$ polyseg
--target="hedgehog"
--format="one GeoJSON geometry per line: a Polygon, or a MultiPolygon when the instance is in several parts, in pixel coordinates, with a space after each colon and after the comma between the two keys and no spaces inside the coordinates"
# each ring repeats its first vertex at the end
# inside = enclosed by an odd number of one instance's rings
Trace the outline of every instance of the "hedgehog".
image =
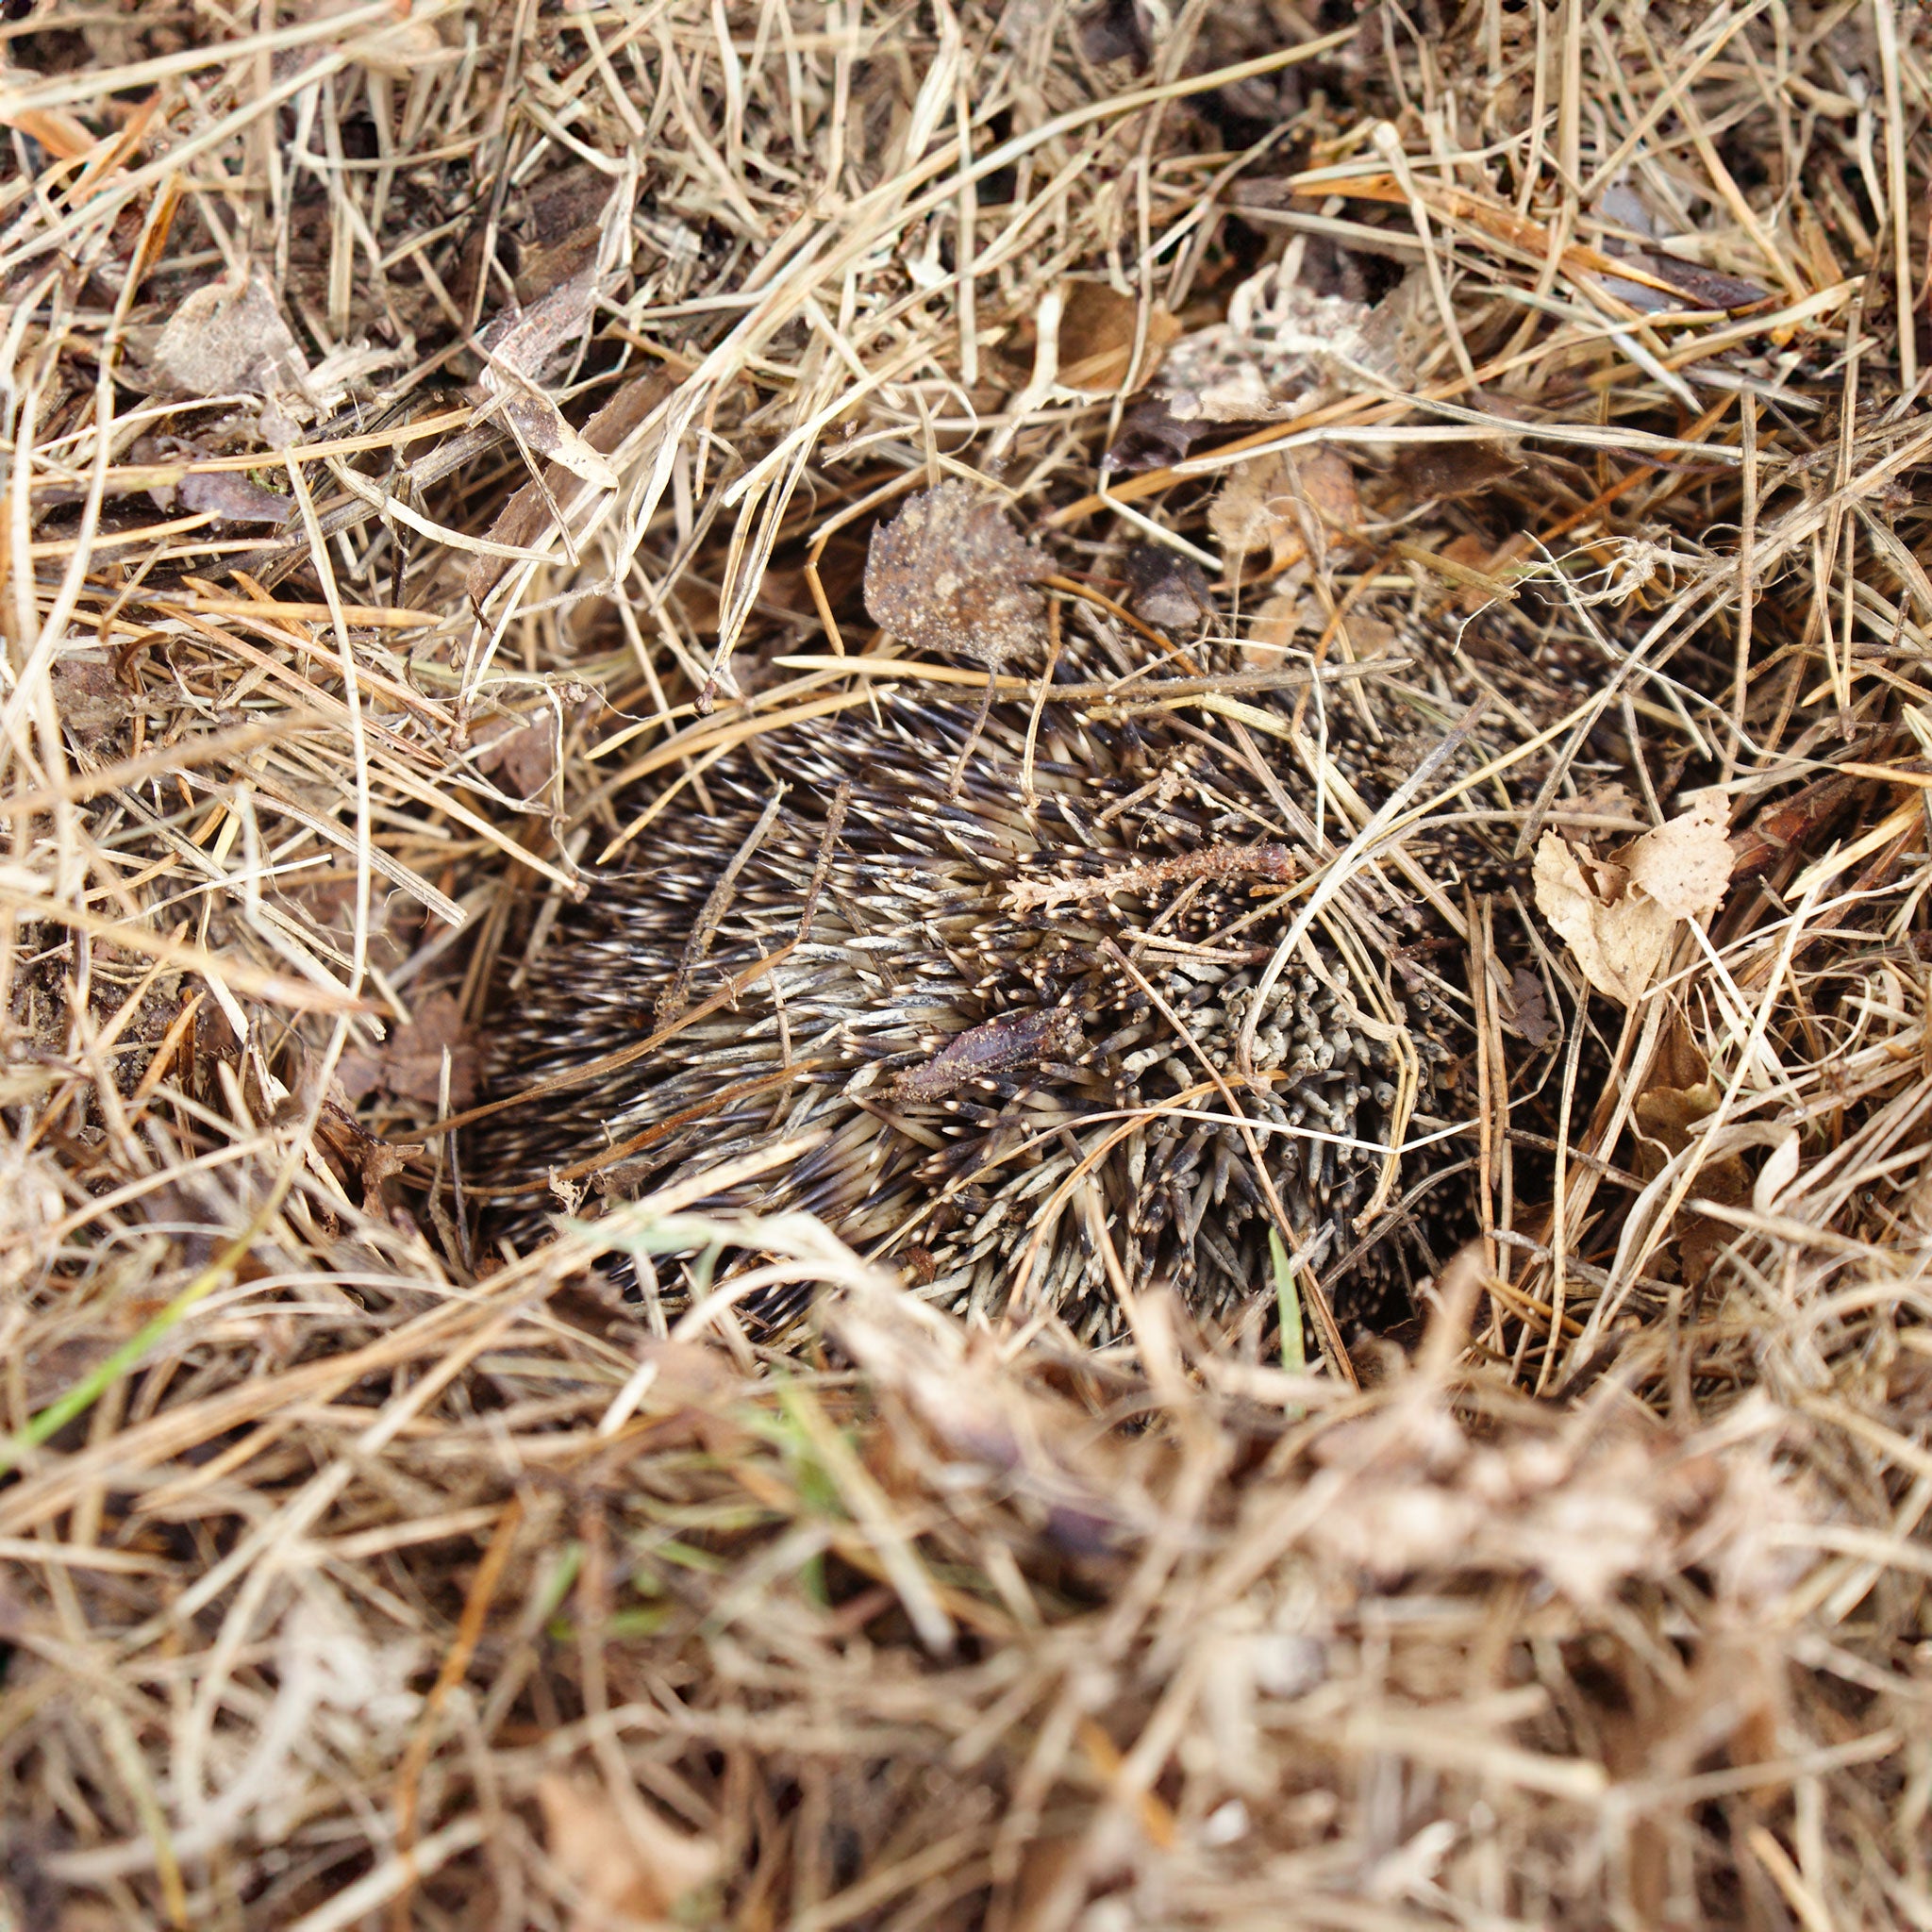
{"type": "MultiPolygon", "coordinates": [[[[1079,605],[1041,695],[1006,689],[977,703],[915,677],[876,689],[870,706],[791,724],[729,753],[654,818],[649,864],[592,876],[582,901],[563,907],[493,1022],[492,1091],[502,1099],[559,1080],[466,1130],[465,1173],[498,1180],[497,1238],[517,1246],[539,1237],[558,1195],[584,1212],[791,1141],[805,1147],[789,1164],[707,1205],[809,1211],[918,1293],[962,1311],[1052,1310],[1091,1343],[1122,1332],[1120,1284],[1171,1283],[1203,1317],[1226,1322],[1275,1291],[1281,1255],[1322,1283],[1348,1329],[1389,1326],[1460,1233],[1448,1197],[1410,1213],[1458,1107],[1454,990],[1430,968],[1429,915],[1373,880],[1338,897],[1279,960],[1304,903],[1303,867],[1315,829],[1252,734],[1208,730],[1148,685],[1145,706],[1096,702],[1096,692],[1158,667],[1154,642],[1079,605]]],[[[1389,741],[1441,731],[1440,694],[1377,695],[1389,741]]],[[[1325,728],[1331,753],[1350,743],[1345,708],[1329,692],[1325,728]]],[[[1373,754],[1357,746],[1363,795],[1375,797],[1373,754]]],[[[1445,651],[1437,685],[1469,679],[1445,651]]],[[[1288,730],[1304,690],[1276,696],[1288,730]]]]}

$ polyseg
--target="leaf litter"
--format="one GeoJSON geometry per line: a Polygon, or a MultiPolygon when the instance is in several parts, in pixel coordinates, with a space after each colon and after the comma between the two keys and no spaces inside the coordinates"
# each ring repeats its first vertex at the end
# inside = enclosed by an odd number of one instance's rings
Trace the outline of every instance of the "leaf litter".
{"type": "Polygon", "coordinates": [[[1545,832],[1537,846],[1534,878],[1537,906],[1551,926],[1566,942],[1589,984],[1628,1007],[1647,991],[1679,925],[1716,912],[1724,901],[1733,864],[1724,793],[1713,791],[1694,797],[1688,809],[1621,848],[1613,858],[1585,862],[1557,833],[1545,832]]]}
{"type": "MultiPolygon", "coordinates": [[[[1923,533],[1927,29],[1911,9],[994,7],[290,5],[226,17],[47,0],[7,26],[0,244],[10,331],[5,790],[15,832],[0,873],[0,1920],[24,1925],[975,1927],[1887,1926],[1932,1922],[1925,1843],[1932,1081],[1922,662],[1932,607],[1923,533]],[[1358,1341],[1353,1389],[1293,1332],[1313,1279],[1285,1245],[1247,1320],[1216,1327],[1159,1280],[1124,1281],[1119,1334],[1090,1347],[1053,1312],[955,1311],[795,1216],[708,1215],[691,1175],[528,1253],[491,1248],[465,1129],[475,1053],[625,812],[715,787],[727,735],[786,784],[791,715],[986,678],[1038,695],[1069,636],[1109,663],[1093,693],[1039,704],[1034,827],[1086,731],[1159,707],[1261,770],[1273,818],[1237,829],[1257,892],[1293,893],[1367,1025],[1389,975],[1441,1005],[1459,1071],[1452,1110],[1409,1117],[1469,1207],[1410,1331],[1358,1341]],[[1483,678],[1481,730],[1393,819],[1375,818],[1429,732],[1344,758],[1335,674],[1451,729],[1483,678]],[[755,1269],[814,1285],[812,1319],[773,1336],[730,1303],[755,1269]],[[1416,944],[1391,919],[1408,895],[1448,922],[1416,944]],[[1472,824],[1516,872],[1457,860],[1472,824]],[[589,1265],[620,1245],[629,1293],[589,1265]]],[[[1113,891],[1187,895],[1212,883],[1154,852],[1044,888],[1071,924],[1113,891]]],[[[923,1084],[975,1106],[958,1063],[1079,1051],[1038,1021],[935,1052],[923,1084]]],[[[718,914],[788,943],[750,891],[718,914]]],[[[1187,807],[1179,763],[1151,782],[1157,810],[1187,807]]]]}
{"type": "Polygon", "coordinates": [[[1019,537],[996,500],[951,478],[909,498],[891,521],[874,526],[865,567],[864,594],[868,614],[912,647],[967,658],[987,670],[986,698],[949,781],[948,793],[956,793],[1004,665],[1043,655],[1048,641],[1047,606],[1038,581],[1054,574],[1053,558],[1019,537]]]}

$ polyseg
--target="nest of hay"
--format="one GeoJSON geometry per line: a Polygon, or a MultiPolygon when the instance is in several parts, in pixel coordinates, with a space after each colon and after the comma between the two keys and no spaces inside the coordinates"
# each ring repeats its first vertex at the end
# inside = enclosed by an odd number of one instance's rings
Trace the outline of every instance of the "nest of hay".
{"type": "MultiPolygon", "coordinates": [[[[43,0],[0,26],[5,863],[0,863],[0,1923],[25,1926],[969,1928],[1930,1925],[1932,1000],[1924,416],[1928,48],[1916,10],[1894,7],[1143,5],[289,0],[248,10],[43,0]],[[1316,1262],[1277,1239],[1244,1307],[1209,1308],[1120,1269],[1103,1319],[1076,1328],[1054,1304],[924,1295],[899,1257],[728,1191],[783,1170],[783,1140],[722,1173],[698,1144],[630,1199],[559,1175],[554,1241],[492,1223],[475,1126],[503,1096],[492,1044],[598,866],[738,757],[783,767],[794,725],[932,688],[1053,677],[970,630],[893,639],[868,617],[867,545],[901,499],[952,477],[1009,507],[1007,601],[1121,653],[1156,700],[1281,788],[1290,905],[1319,909],[1357,997],[1386,979],[1377,908],[1424,904],[1445,1066],[1437,1116],[1397,1110],[1380,1217],[1411,1212],[1401,1173],[1452,1188],[1462,1232],[1424,1257],[1407,1321],[1341,1332],[1316,1262]],[[810,1310],[784,1329],[754,1319],[768,1291],[810,1310]]],[[[664,1024],[727,1013],[741,988],[694,980],[664,1024]]]]}

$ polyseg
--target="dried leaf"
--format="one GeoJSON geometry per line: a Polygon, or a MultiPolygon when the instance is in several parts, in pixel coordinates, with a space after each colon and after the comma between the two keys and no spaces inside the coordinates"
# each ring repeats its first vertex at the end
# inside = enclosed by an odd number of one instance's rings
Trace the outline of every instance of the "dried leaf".
{"type": "Polygon", "coordinates": [[[1131,382],[1125,380],[1139,325],[1140,302],[1101,281],[1071,281],[1062,285],[1063,307],[1058,330],[1058,380],[1065,388],[1107,394],[1139,387],[1151,376],[1166,345],[1180,334],[1180,326],[1170,312],[1157,302],[1149,312],[1141,358],[1131,382]]]}
{"type": "Polygon", "coordinates": [[[1139,543],[1127,550],[1124,566],[1133,608],[1146,623],[1167,631],[1191,631],[1213,608],[1212,595],[1205,574],[1197,563],[1158,543],[1139,543]]]}
{"type": "Polygon", "coordinates": [[[309,414],[308,361],[281,316],[265,276],[258,270],[240,280],[224,279],[192,291],[181,303],[160,333],[154,349],[154,363],[178,394],[199,398],[226,393],[259,394],[309,414]]]}
{"type": "Polygon", "coordinates": [[[1534,974],[1519,966],[1512,974],[1511,992],[1514,1003],[1514,1013],[1506,1017],[1506,1024],[1536,1049],[1541,1049],[1556,1034],[1556,1023],[1549,1014],[1545,989],[1541,980],[1534,974]]]}
{"type": "Polygon", "coordinates": [[[961,1485],[974,1479],[1024,1497],[1040,1511],[1053,1540],[1064,1548],[1091,1554],[1109,1548],[1131,1524],[1145,1523],[1147,1503],[1116,1455],[1117,1445],[1080,1426],[1073,1411],[1011,1374],[995,1351],[971,1345],[963,1329],[927,1323],[889,1296],[845,1302],[827,1319],[841,1343],[872,1376],[901,1397],[909,1415],[958,1469],[961,1485]]]}
{"type": "Polygon", "coordinates": [[[514,283],[519,300],[527,307],[536,305],[548,292],[578,275],[596,258],[602,242],[604,223],[616,191],[611,178],[586,163],[564,169],[533,188],[517,226],[520,239],[514,283]]]}
{"type": "Polygon", "coordinates": [[[1324,546],[1351,537],[1359,529],[1362,514],[1355,470],[1341,451],[1325,448],[1286,453],[1282,459],[1292,487],[1313,514],[1312,525],[1316,542],[1315,560],[1319,563],[1324,546]]]}
{"type": "Polygon", "coordinates": [[[1487,540],[1470,531],[1457,536],[1436,551],[1418,543],[1399,540],[1393,547],[1397,556],[1419,568],[1444,588],[1434,600],[1434,608],[1457,608],[1472,614],[1493,604],[1514,602],[1521,587],[1514,578],[1491,574],[1498,555],[1487,540]]]}
{"type": "Polygon", "coordinates": [[[1507,444],[1471,441],[1404,445],[1397,453],[1393,471],[1405,493],[1412,503],[1465,497],[1486,491],[1523,469],[1523,458],[1507,444]]]}
{"type": "MultiPolygon", "coordinates": [[[[1688,1086],[1653,1085],[1639,1095],[1633,1110],[1640,1131],[1663,1148],[1667,1157],[1675,1157],[1688,1147],[1694,1125],[1714,1111],[1722,1100],[1723,1088],[1707,1077],[1688,1086]]],[[[1661,1170],[1662,1163],[1652,1157],[1643,1157],[1648,1162],[1646,1177],[1661,1170]]]]}
{"type": "Polygon", "coordinates": [[[567,422],[555,401],[539,387],[540,380],[560,355],[582,336],[591,318],[598,285],[594,261],[527,307],[508,305],[476,338],[489,359],[480,380],[485,392],[500,399],[500,407],[522,441],[533,451],[597,489],[616,490],[620,478],[600,451],[567,422]]]}
{"type": "Polygon", "coordinates": [[[1241,648],[1243,663],[1261,669],[1278,668],[1280,652],[1289,647],[1299,631],[1307,626],[1311,615],[1307,599],[1299,589],[1278,590],[1266,598],[1255,613],[1248,637],[1241,648]]]}
{"type": "Polygon", "coordinates": [[[1591,817],[1632,820],[1633,827],[1643,824],[1637,799],[1624,783],[1617,779],[1599,779],[1579,792],[1573,803],[1572,808],[1577,813],[1591,817]]]}
{"type": "Polygon", "coordinates": [[[396,1099],[430,1106],[439,1104],[442,1056],[445,1047],[451,1054],[450,1103],[458,1108],[471,1104],[480,1071],[479,1046],[462,1018],[459,1003],[451,993],[438,990],[420,1001],[409,1023],[396,1028],[387,1041],[372,1051],[353,1049],[342,1054],[337,1074],[351,1104],[378,1090],[396,1099]]]}
{"type": "Polygon", "coordinates": [[[501,774],[513,792],[524,799],[531,798],[549,782],[556,769],[557,732],[554,720],[547,710],[527,724],[498,720],[500,727],[478,747],[477,768],[486,774],[501,774]]]}
{"type": "Polygon", "coordinates": [[[1656,249],[1626,253],[1621,258],[1678,291],[1681,301],[1662,291],[1615,275],[1602,276],[1607,291],[1642,313],[1658,313],[1686,308],[1734,312],[1750,308],[1770,299],[1769,291],[1753,282],[1714,271],[1656,249]]]}
{"type": "Polygon", "coordinates": [[[59,1396],[96,1369],[125,1344],[139,1324],[121,1311],[112,1328],[87,1328],[46,1345],[27,1350],[21,1358],[26,1405],[29,1410],[38,1409],[59,1396]]]}
{"type": "Polygon", "coordinates": [[[1697,793],[1690,809],[1636,840],[1624,854],[1632,884],[1677,919],[1691,920],[1715,909],[1723,901],[1733,864],[1727,837],[1728,812],[1724,793],[1714,790],[1697,793]]]}
{"type": "Polygon", "coordinates": [[[1491,1445],[1464,1436],[1442,1418],[1419,1416],[1407,1424],[1379,1418],[1339,1426],[1315,1452],[1324,1459],[1360,1470],[1345,1507],[1327,1509],[1310,1531],[1310,1542],[1334,1558],[1384,1577],[1449,1566],[1476,1566],[1503,1574],[1538,1574],[1574,1605],[1603,1604],[1634,1577],[1653,1575],[1674,1560],[1674,1541],[1706,1516],[1719,1473],[1698,1465],[1660,1434],[1629,1427],[1573,1441],[1527,1436],[1491,1445]]]}
{"type": "Polygon", "coordinates": [[[128,720],[130,707],[128,691],[117,682],[111,665],[103,659],[74,655],[54,663],[50,675],[61,724],[79,743],[90,746],[128,720]]]}
{"type": "Polygon", "coordinates": [[[66,1210],[66,1199],[59,1189],[59,1170],[53,1158],[39,1148],[30,1149],[12,1136],[0,1140],[0,1290],[8,1294],[41,1270],[51,1226],[66,1210]]]}
{"type": "Polygon", "coordinates": [[[1533,873],[1537,904],[1553,928],[1567,941],[1591,986],[1630,1006],[1650,984],[1676,924],[1717,909],[1728,884],[1732,857],[1725,832],[1726,813],[1722,792],[1700,793],[1690,809],[1633,841],[1615,861],[1591,861],[1589,874],[1574,853],[1555,832],[1545,833],[1537,849],[1533,873]]]}
{"type": "Polygon", "coordinates": [[[264,488],[237,471],[189,474],[174,488],[175,500],[183,510],[210,513],[226,521],[267,524],[278,526],[287,522],[293,510],[293,499],[264,488]]]}
{"type": "Polygon", "coordinates": [[[1133,475],[1182,460],[1197,441],[1230,425],[1195,415],[1177,413],[1175,399],[1156,389],[1140,397],[1124,414],[1120,432],[1104,456],[1102,467],[1107,473],[1133,475]]]}
{"type": "Polygon", "coordinates": [[[565,347],[580,337],[588,326],[594,304],[596,284],[594,265],[586,267],[528,306],[506,305],[478,334],[476,346],[488,356],[490,366],[482,380],[486,389],[508,387],[503,379],[506,373],[534,381],[544,375],[565,347]]]}
{"type": "Polygon", "coordinates": [[[1216,430],[1275,420],[1315,387],[1328,359],[1380,365],[1388,360],[1377,350],[1372,312],[1363,303],[1341,296],[1319,295],[1285,276],[1277,262],[1243,282],[1230,300],[1227,320],[1182,336],[1171,345],[1147,393],[1124,420],[1121,433],[1103,460],[1106,470],[1131,472],[1179,459],[1192,443],[1216,430]]]}
{"type": "Polygon", "coordinates": [[[535,454],[545,458],[564,471],[597,489],[614,491],[620,480],[616,472],[598,451],[568,423],[552,398],[534,392],[508,396],[502,404],[504,414],[513,425],[521,441],[535,454]]]}
{"type": "MultiPolygon", "coordinates": [[[[540,172],[528,185],[518,227],[524,242],[520,271],[528,267],[533,256],[545,257],[578,237],[596,232],[617,189],[610,175],[586,161],[562,165],[554,172],[540,172]]],[[[558,275],[536,283],[524,300],[533,300],[564,278],[558,275]]],[[[581,6],[581,0],[572,0],[573,6],[581,6]]]]}
{"type": "Polygon", "coordinates": [[[1271,346],[1265,355],[1221,324],[1185,337],[1169,350],[1156,391],[1169,411],[1179,421],[1200,425],[1200,431],[1261,423],[1286,412],[1281,393],[1292,389],[1294,377],[1306,372],[1305,358],[1277,356],[1271,346]]]}
{"type": "Polygon", "coordinates": [[[865,573],[863,596],[872,620],[915,648],[939,652],[992,668],[1043,649],[1046,637],[1045,601],[1034,584],[1056,569],[1052,558],[1015,533],[998,501],[956,479],[908,498],[895,519],[874,528],[865,573]]]}
{"type": "Polygon", "coordinates": [[[1074,28],[1082,56],[1096,67],[1116,59],[1128,60],[1135,75],[1146,72],[1153,49],[1152,31],[1143,0],[1103,0],[1077,17],[1074,28]]]}
{"type": "MultiPolygon", "coordinates": [[[[1680,1026],[1674,1026],[1657,1062],[1660,1078],[1640,1094],[1633,1108],[1637,1126],[1636,1167],[1645,1179],[1655,1178],[1668,1159],[1682,1154],[1690,1144],[1696,1125],[1718,1109],[1724,1089],[1709,1077],[1707,1060],[1680,1026]],[[1674,1076],[1683,1084],[1668,1084],[1674,1076]]],[[[1723,1247],[1737,1230],[1687,1206],[1678,1214],[1673,1228],[1682,1277],[1690,1290],[1700,1289],[1723,1247]]],[[[1706,1159],[1697,1175],[1696,1191],[1700,1197],[1739,1208],[1752,1199],[1752,1180],[1744,1160],[1735,1152],[1706,1159]]]]}
{"type": "Polygon", "coordinates": [[[1598,865],[1594,885],[1587,876],[1573,851],[1556,833],[1545,833],[1539,844],[1532,871],[1537,905],[1552,927],[1570,946],[1589,984],[1626,1005],[1632,1005],[1649,984],[1674,920],[1646,899],[1624,903],[1627,874],[1621,867],[1598,865]]]}
{"type": "Polygon", "coordinates": [[[1360,524],[1361,508],[1353,468],[1338,451],[1318,448],[1279,453],[1240,464],[1231,471],[1209,508],[1209,526],[1229,561],[1264,548],[1270,552],[1272,569],[1279,571],[1309,555],[1309,539],[1314,540],[1313,560],[1319,565],[1330,538],[1355,530],[1360,524]]]}
{"type": "Polygon", "coordinates": [[[1292,529],[1292,506],[1275,494],[1283,486],[1275,458],[1264,458],[1238,464],[1229,472],[1208,509],[1209,527],[1225,558],[1233,560],[1264,548],[1275,553],[1277,545],[1292,529]]]}
{"type": "MultiPolygon", "coordinates": [[[[581,439],[601,457],[610,456],[671,392],[675,380],[662,370],[653,370],[629,380],[589,420],[581,439]]],[[[534,478],[516,491],[491,525],[489,534],[492,542],[522,548],[533,546],[550,523],[553,502],[569,508],[575,498],[563,479],[568,473],[559,465],[546,474],[541,485],[534,478]]],[[[481,604],[509,567],[507,559],[479,554],[470,567],[464,589],[474,603],[481,604]]]]}
{"type": "Polygon", "coordinates": [[[718,1874],[721,1853],[712,1840],[670,1826],[640,1797],[620,1808],[602,1785],[552,1773],[538,1778],[535,1792],[543,1813],[549,1858],[573,1890],[572,1932],[620,1932],[627,1925],[655,1925],[671,1917],[679,1902],[710,1882],[718,1874]]]}

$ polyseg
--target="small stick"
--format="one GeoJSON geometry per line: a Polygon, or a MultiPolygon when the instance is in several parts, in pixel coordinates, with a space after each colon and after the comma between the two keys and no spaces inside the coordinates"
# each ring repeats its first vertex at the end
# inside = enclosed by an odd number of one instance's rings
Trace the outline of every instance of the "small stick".
{"type": "Polygon", "coordinates": [[[738,877],[771,828],[788,787],[779,783],[759,820],[720,876],[705,903],[672,981],[658,999],[653,1012],[660,1028],[683,1009],[691,975],[706,956],[718,926],[728,911],[733,899],[738,877]]]}
{"type": "Polygon", "coordinates": [[[1049,642],[1046,663],[1030,708],[1022,763],[1021,785],[1022,795],[1029,811],[1037,805],[1038,796],[1034,785],[1035,758],[1039,730],[1048,691],[1052,687],[1062,645],[1062,605],[1057,598],[1048,605],[1049,642]]]}
{"type": "Polygon", "coordinates": [[[1100,874],[1045,880],[1020,880],[1011,887],[1008,902],[1013,910],[1051,909],[1066,902],[1079,903],[1119,891],[1138,892],[1176,881],[1255,876],[1287,883],[1295,877],[1298,870],[1291,851],[1279,841],[1256,845],[1214,844],[1160,859],[1114,867],[1100,874]]]}
{"type": "Polygon", "coordinates": [[[808,939],[814,920],[818,902],[834,862],[834,848],[842,829],[853,793],[851,780],[842,780],[837,788],[830,805],[813,872],[803,901],[796,943],[801,944],[808,939]]]}
{"type": "Polygon", "coordinates": [[[972,727],[951,773],[945,794],[948,800],[957,798],[961,789],[966,764],[981,735],[996,691],[997,681],[997,661],[989,665],[987,680],[972,727]]]}

